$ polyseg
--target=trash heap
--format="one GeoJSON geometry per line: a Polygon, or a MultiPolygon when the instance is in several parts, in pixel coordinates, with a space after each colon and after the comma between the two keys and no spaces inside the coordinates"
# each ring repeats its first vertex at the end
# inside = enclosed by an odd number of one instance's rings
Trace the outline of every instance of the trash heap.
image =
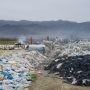
{"type": "Polygon", "coordinates": [[[30,51],[32,52],[21,52],[13,53],[5,55],[2,55],[0,58],[0,90],[24,90],[22,89],[29,86],[29,85],[32,81],[33,80],[36,78],[35,73],[36,72],[35,69],[39,64],[43,63],[46,58],[46,57],[39,53],[40,52],[34,51],[30,51]]]}
{"type": "Polygon", "coordinates": [[[73,56],[69,56],[69,58],[66,54],[65,56],[59,57],[55,60],[54,60],[46,67],[43,68],[46,70],[50,70],[50,72],[54,72],[52,73],[58,72],[61,78],[62,76],[63,80],[64,78],[66,82],[74,85],[81,85],[90,86],[90,55],[85,55],[73,56]]]}
{"type": "MultiPolygon", "coordinates": [[[[78,41],[80,42],[70,42],[67,44],[63,45],[59,45],[56,47],[54,53],[55,51],[61,52],[60,53],[58,56],[62,56],[68,54],[66,55],[70,56],[83,55],[90,54],[90,42],[78,41]]],[[[57,54],[57,52],[56,52],[56,56],[57,54]]]]}

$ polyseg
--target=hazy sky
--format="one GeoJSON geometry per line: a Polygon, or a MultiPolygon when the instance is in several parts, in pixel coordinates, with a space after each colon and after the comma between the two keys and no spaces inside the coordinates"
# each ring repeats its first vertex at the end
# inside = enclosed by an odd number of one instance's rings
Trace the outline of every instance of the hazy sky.
{"type": "Polygon", "coordinates": [[[34,21],[44,21],[49,20],[47,21],[52,20],[59,20],[59,19],[72,21],[81,22],[90,21],[90,0],[0,0],[0,19],[7,20],[22,20],[22,19],[34,21]]]}

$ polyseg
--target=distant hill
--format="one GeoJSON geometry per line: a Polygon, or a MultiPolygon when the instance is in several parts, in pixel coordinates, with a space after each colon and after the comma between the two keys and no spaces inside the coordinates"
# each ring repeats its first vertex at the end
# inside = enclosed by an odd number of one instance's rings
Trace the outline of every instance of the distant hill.
{"type": "Polygon", "coordinates": [[[0,36],[13,36],[26,35],[24,36],[33,35],[45,35],[60,36],[68,36],[73,35],[79,37],[77,36],[81,37],[85,37],[83,36],[88,37],[90,37],[89,32],[90,34],[90,22],[84,22],[80,23],[68,21],[59,20],[57,21],[41,21],[43,22],[35,21],[29,21],[25,20],[17,21],[8,21],[0,20],[0,36]]]}

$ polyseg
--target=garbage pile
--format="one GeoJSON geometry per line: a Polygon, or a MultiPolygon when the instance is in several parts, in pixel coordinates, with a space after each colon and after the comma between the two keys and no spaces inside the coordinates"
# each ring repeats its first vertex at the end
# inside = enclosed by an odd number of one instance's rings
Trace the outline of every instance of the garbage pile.
{"type": "Polygon", "coordinates": [[[61,76],[64,80],[65,79],[66,82],[74,85],[81,85],[90,86],[90,55],[85,55],[73,56],[69,56],[69,58],[66,54],[65,56],[59,57],[55,60],[54,60],[46,67],[43,68],[46,70],[51,70],[49,71],[54,73],[55,72],[59,72],[60,78],[61,76]]]}
{"type": "MultiPolygon", "coordinates": [[[[55,51],[58,51],[61,53],[57,56],[62,56],[68,54],[66,55],[70,56],[83,55],[90,54],[90,42],[78,41],[80,42],[69,42],[68,44],[62,45],[57,46],[57,48],[55,45],[55,51]]],[[[58,52],[56,52],[56,53],[57,53],[58,52]]]]}
{"type": "Polygon", "coordinates": [[[36,78],[35,74],[34,73],[36,72],[35,69],[39,64],[43,63],[46,58],[46,57],[39,53],[40,52],[34,51],[30,51],[32,52],[20,52],[14,53],[3,55],[0,57],[0,90],[23,90],[23,88],[27,87],[32,81],[32,80],[36,78]]]}

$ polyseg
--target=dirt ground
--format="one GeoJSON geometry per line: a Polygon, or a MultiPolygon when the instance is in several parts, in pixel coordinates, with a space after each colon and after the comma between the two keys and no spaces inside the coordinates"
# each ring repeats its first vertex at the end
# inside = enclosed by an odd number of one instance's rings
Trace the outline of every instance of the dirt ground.
{"type": "Polygon", "coordinates": [[[30,90],[90,90],[90,87],[80,86],[74,86],[70,84],[64,83],[63,84],[63,80],[56,76],[51,74],[52,75],[48,75],[47,72],[47,71],[42,70],[42,72],[41,70],[42,74],[39,74],[36,81],[34,81],[30,84],[29,89],[30,90]]]}

